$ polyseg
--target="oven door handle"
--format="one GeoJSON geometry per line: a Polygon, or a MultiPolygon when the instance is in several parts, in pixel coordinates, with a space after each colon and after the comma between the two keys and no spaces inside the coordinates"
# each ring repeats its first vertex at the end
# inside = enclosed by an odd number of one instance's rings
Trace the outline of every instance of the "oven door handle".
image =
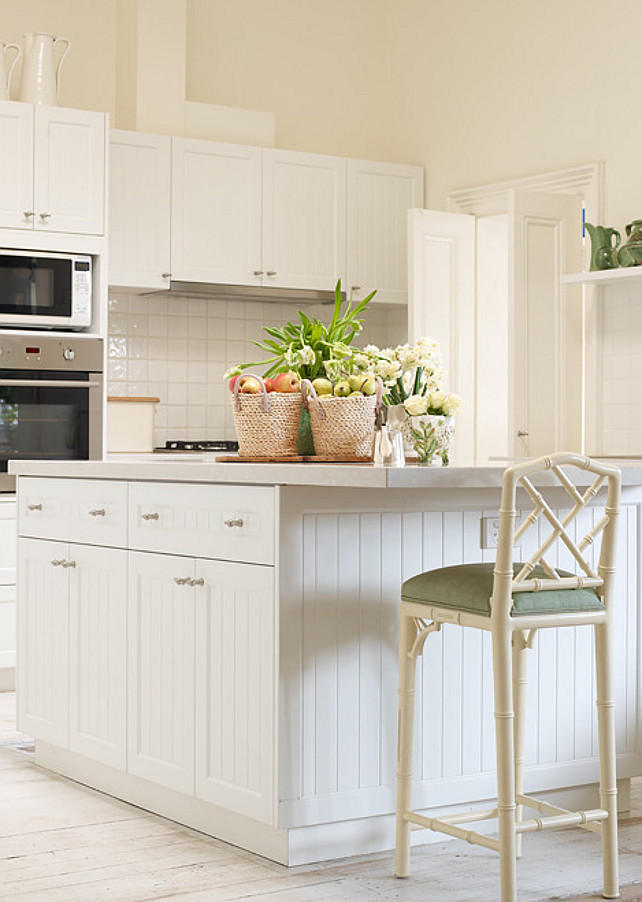
{"type": "Polygon", "coordinates": [[[89,381],[59,380],[38,380],[0,379],[0,387],[56,387],[79,388],[97,388],[101,387],[101,383],[89,381]]]}

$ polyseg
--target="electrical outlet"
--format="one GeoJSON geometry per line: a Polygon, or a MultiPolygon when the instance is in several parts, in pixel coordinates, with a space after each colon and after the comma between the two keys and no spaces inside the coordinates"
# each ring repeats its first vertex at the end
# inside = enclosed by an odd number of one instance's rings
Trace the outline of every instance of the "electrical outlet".
{"type": "Polygon", "coordinates": [[[487,517],[482,517],[481,522],[481,546],[482,550],[492,549],[496,549],[498,544],[499,524],[499,518],[487,517]]]}

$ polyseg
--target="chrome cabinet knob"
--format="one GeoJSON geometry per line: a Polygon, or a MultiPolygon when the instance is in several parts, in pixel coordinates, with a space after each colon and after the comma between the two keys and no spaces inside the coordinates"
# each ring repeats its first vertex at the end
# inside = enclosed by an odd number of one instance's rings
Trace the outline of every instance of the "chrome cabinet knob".
{"type": "Polygon", "coordinates": [[[526,431],[520,430],[517,431],[517,436],[520,437],[526,437],[530,434],[526,431]]]}
{"type": "Polygon", "coordinates": [[[152,512],[150,513],[145,513],[141,515],[141,519],[147,521],[155,520],[159,520],[159,513],[157,512],[152,512]]]}
{"type": "Polygon", "coordinates": [[[172,274],[171,272],[164,272],[160,274],[162,278],[171,278],[172,274]]]}
{"type": "Polygon", "coordinates": [[[351,286],[351,291],[355,292],[361,290],[361,286],[355,285],[353,286],[351,286]]]}
{"type": "Polygon", "coordinates": [[[65,562],[61,559],[54,559],[50,561],[50,562],[52,566],[57,567],[62,566],[65,562]]]}
{"type": "Polygon", "coordinates": [[[27,219],[31,218],[35,216],[35,211],[24,211],[23,214],[24,218],[27,219]]]}
{"type": "Polygon", "coordinates": [[[189,585],[193,587],[200,586],[204,586],[204,578],[200,577],[202,578],[192,579],[189,580],[189,585]]]}
{"type": "Polygon", "coordinates": [[[51,214],[46,212],[41,212],[39,215],[40,219],[44,221],[51,217],[51,214]]]}
{"type": "Polygon", "coordinates": [[[65,568],[76,568],[77,564],[76,565],[76,561],[69,561],[63,560],[61,565],[65,568]]]}
{"type": "Polygon", "coordinates": [[[190,578],[188,577],[174,577],[173,579],[174,583],[178,586],[184,586],[190,583],[190,578]]]}
{"type": "Polygon", "coordinates": [[[42,503],[32,503],[27,505],[27,510],[32,511],[42,511],[43,507],[42,503]]]}
{"type": "Polygon", "coordinates": [[[232,518],[224,520],[224,524],[227,528],[242,527],[244,523],[243,519],[239,517],[240,518],[232,518]]]}
{"type": "Polygon", "coordinates": [[[267,276],[274,276],[277,274],[276,271],[267,271],[267,276]]]}
{"type": "Polygon", "coordinates": [[[95,517],[102,517],[106,516],[106,511],[103,507],[103,509],[93,509],[88,512],[90,516],[95,517]]]}
{"type": "Polygon", "coordinates": [[[256,276],[264,275],[263,274],[263,270],[256,270],[252,273],[256,276]]]}

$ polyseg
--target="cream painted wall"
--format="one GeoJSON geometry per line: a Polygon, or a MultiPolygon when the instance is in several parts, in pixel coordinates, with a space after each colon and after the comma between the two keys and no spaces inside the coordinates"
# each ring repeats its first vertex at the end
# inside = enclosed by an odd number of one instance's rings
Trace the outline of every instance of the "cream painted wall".
{"type": "Polygon", "coordinates": [[[427,196],[430,206],[444,209],[450,190],[601,160],[606,161],[606,220],[619,226],[642,214],[637,172],[642,134],[638,86],[629,66],[639,56],[639,5],[632,0],[620,0],[610,6],[596,0],[541,0],[536,4],[513,0],[459,0],[397,0],[391,7],[386,33],[393,50],[395,104],[392,154],[403,154],[427,167],[427,196]]]}
{"type": "MultiPolygon", "coordinates": [[[[386,8],[395,5],[385,0],[222,0],[188,0],[187,40],[189,51],[187,63],[187,94],[188,100],[237,106],[276,113],[276,144],[283,148],[383,160],[390,160],[391,110],[396,101],[395,77],[390,67],[386,30],[386,8]]],[[[399,162],[415,163],[419,160],[403,149],[398,157],[399,162]]],[[[417,145],[417,152],[423,154],[423,148],[417,145]]]]}
{"type": "Polygon", "coordinates": [[[113,115],[115,111],[115,67],[117,8],[116,0],[0,0],[0,40],[24,45],[24,33],[38,31],[71,39],[72,47],[62,69],[60,104],[64,106],[108,112],[113,115]]]}

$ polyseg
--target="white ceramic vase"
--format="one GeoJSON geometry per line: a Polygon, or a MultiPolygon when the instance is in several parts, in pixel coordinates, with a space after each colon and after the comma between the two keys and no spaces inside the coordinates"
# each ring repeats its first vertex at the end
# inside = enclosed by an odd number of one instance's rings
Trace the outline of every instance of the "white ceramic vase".
{"type": "Polygon", "coordinates": [[[71,45],[69,40],[64,38],[56,38],[51,35],[42,33],[26,33],[25,38],[25,48],[19,97],[19,101],[57,107],[60,89],[61,68],[71,45]],[[65,48],[56,65],[54,52],[55,47],[60,44],[64,44],[65,48]]]}
{"type": "Polygon", "coordinates": [[[1,65],[0,72],[0,101],[10,99],[10,93],[12,76],[16,65],[22,55],[22,50],[19,45],[10,43],[6,44],[0,41],[0,61],[1,65]],[[6,53],[11,50],[16,51],[16,54],[7,72],[5,60],[6,53]]]}

